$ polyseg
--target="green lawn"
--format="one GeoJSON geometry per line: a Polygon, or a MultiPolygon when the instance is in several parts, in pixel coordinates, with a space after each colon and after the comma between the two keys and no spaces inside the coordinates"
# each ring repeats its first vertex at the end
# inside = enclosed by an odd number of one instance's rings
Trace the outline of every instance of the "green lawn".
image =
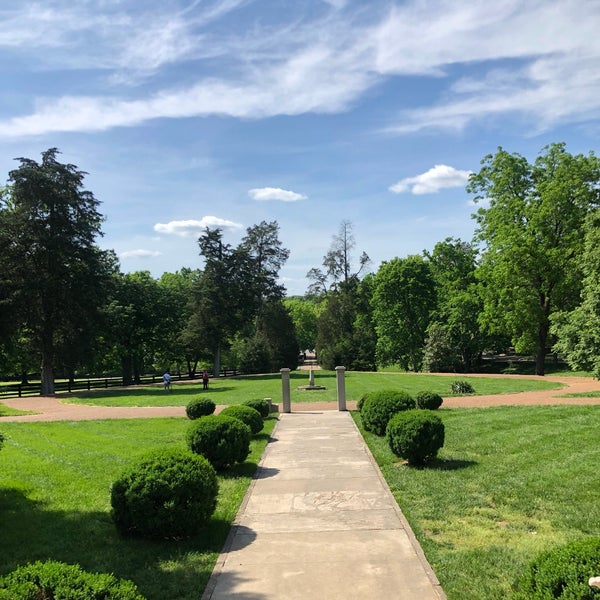
{"type": "MultiPolygon", "coordinates": [[[[68,397],[68,402],[109,406],[147,406],[186,405],[192,398],[204,396],[210,398],[217,404],[237,404],[249,399],[271,397],[275,403],[281,402],[281,374],[223,378],[211,381],[209,391],[203,391],[200,384],[175,384],[169,393],[160,386],[144,386],[137,389],[115,389],[94,391],[68,397]]],[[[545,389],[560,389],[562,384],[545,381],[511,378],[489,378],[461,376],[454,377],[406,373],[371,373],[347,372],[345,379],[347,400],[358,400],[365,392],[387,388],[402,389],[412,394],[422,390],[433,391],[443,396],[451,396],[450,385],[455,379],[468,380],[478,394],[496,394],[545,389]]],[[[291,372],[291,402],[337,401],[336,373],[329,371],[315,371],[315,384],[326,386],[326,390],[301,391],[296,388],[308,384],[308,373],[304,371],[291,372]]]]}
{"type": "MultiPolygon", "coordinates": [[[[432,467],[420,470],[406,467],[391,453],[384,439],[365,432],[365,438],[396,498],[412,527],[450,600],[503,600],[512,596],[513,588],[528,561],[540,551],[571,540],[600,534],[600,473],[597,468],[600,463],[600,406],[553,406],[439,410],[446,429],[446,443],[432,467]]],[[[359,425],[361,417],[353,413],[359,425]]]]}
{"type": "Polygon", "coordinates": [[[154,542],[120,539],[110,519],[110,486],[126,465],[149,449],[159,446],[185,446],[184,437],[190,422],[185,419],[164,419],[114,420],[48,423],[3,423],[1,430],[7,439],[0,453],[0,507],[2,538],[0,557],[0,573],[5,573],[26,562],[51,559],[80,564],[86,570],[112,573],[134,581],[149,600],[198,600],[207,582],[276,420],[269,418],[264,431],[254,437],[251,454],[247,462],[219,477],[220,488],[218,505],[210,525],[199,536],[187,541],[154,542]]]}
{"type": "Polygon", "coordinates": [[[14,409],[5,405],[0,402],[0,417],[9,416],[21,415],[32,414],[32,411],[23,411],[18,409],[14,409]]]}

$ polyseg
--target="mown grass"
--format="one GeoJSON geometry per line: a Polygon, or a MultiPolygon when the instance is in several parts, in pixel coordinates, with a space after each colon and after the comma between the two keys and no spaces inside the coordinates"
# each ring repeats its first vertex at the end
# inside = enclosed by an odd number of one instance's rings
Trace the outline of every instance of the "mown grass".
{"type": "Polygon", "coordinates": [[[5,405],[2,403],[0,403],[0,417],[7,416],[13,416],[31,414],[31,411],[25,411],[17,409],[14,409],[5,405]]]}
{"type": "Polygon", "coordinates": [[[149,600],[197,600],[204,589],[276,420],[270,417],[265,423],[265,429],[253,439],[251,454],[246,462],[219,476],[220,491],[217,508],[209,527],[191,540],[155,542],[119,538],[110,517],[110,486],[125,466],[150,449],[159,446],[185,446],[185,432],[190,422],[185,419],[110,420],[48,423],[4,423],[1,428],[6,440],[0,455],[0,514],[2,518],[2,540],[0,554],[0,573],[4,574],[18,565],[33,561],[50,559],[80,564],[86,570],[112,573],[134,581],[149,600]]]}
{"type": "MultiPolygon", "coordinates": [[[[137,389],[113,389],[82,393],[66,398],[66,402],[110,406],[184,406],[194,397],[209,397],[217,404],[237,404],[250,399],[270,397],[276,403],[281,402],[282,391],[281,374],[276,374],[226,378],[211,380],[209,391],[203,391],[200,384],[174,384],[169,393],[160,386],[144,386],[137,389]]],[[[452,381],[457,379],[470,381],[477,394],[502,394],[533,390],[562,388],[561,384],[548,381],[505,377],[497,378],[458,376],[447,376],[407,373],[375,373],[347,372],[345,376],[345,387],[348,400],[357,400],[366,392],[383,389],[402,389],[411,394],[424,390],[432,391],[446,397],[452,396],[450,388],[452,381]]],[[[315,384],[325,386],[326,390],[298,390],[299,386],[308,384],[308,371],[297,371],[290,374],[291,402],[337,401],[336,373],[331,371],[315,371],[315,384]]]]}
{"type": "MultiPolygon", "coordinates": [[[[446,429],[446,441],[437,461],[431,467],[419,470],[405,466],[391,453],[384,439],[362,432],[393,493],[411,525],[450,600],[496,600],[510,598],[527,563],[542,550],[575,539],[600,534],[600,475],[598,468],[600,461],[600,407],[553,406],[439,410],[446,429]]],[[[360,428],[360,417],[354,414],[360,428]]]]}

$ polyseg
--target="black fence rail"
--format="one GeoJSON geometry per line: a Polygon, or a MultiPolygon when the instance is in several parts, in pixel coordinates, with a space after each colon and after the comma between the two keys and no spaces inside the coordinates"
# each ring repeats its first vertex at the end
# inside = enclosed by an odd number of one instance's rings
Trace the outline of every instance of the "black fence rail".
{"type": "MultiPolygon", "coordinates": [[[[76,379],[73,381],[55,381],[55,393],[68,393],[82,391],[88,391],[96,389],[106,389],[114,387],[124,387],[124,385],[122,377],[107,377],[103,378],[98,378],[76,379]]],[[[17,398],[35,396],[39,396],[41,392],[41,383],[16,384],[10,384],[0,385],[0,400],[4,398],[17,398]]],[[[162,383],[162,375],[153,374],[141,376],[138,382],[126,385],[148,385],[162,383]]],[[[201,378],[199,374],[193,377],[181,374],[171,374],[171,381],[195,381],[201,378]]],[[[234,370],[222,369],[219,373],[219,377],[229,377],[242,374],[240,371],[234,370]]],[[[214,379],[214,374],[210,371],[209,376],[214,379]]]]}

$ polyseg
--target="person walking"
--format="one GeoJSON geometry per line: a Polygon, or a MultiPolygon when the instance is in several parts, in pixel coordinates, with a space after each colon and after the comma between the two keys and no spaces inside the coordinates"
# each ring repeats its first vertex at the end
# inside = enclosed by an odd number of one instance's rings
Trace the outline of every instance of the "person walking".
{"type": "Polygon", "coordinates": [[[208,387],[209,379],[208,373],[205,369],[202,374],[203,390],[208,390],[208,387]]]}
{"type": "Polygon", "coordinates": [[[171,377],[169,371],[166,371],[163,376],[163,382],[164,388],[167,392],[171,390],[171,377]]]}

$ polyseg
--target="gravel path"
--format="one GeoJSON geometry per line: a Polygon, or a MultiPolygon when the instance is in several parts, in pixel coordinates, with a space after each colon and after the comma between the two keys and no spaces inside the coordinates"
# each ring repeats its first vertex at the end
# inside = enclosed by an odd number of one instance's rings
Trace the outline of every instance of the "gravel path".
{"type": "MultiPolygon", "coordinates": [[[[69,404],[67,399],[63,395],[62,399],[49,397],[36,397],[2,400],[2,404],[16,409],[34,412],[36,414],[0,417],[0,422],[56,421],[167,417],[185,417],[185,406],[149,407],[112,407],[69,404]]],[[[513,375],[509,377],[517,377],[564,383],[566,388],[551,390],[535,391],[495,395],[468,396],[444,398],[444,408],[452,408],[533,405],[600,405],[600,397],[592,398],[563,398],[564,394],[592,391],[600,391],[600,381],[591,378],[547,376],[543,377],[513,375]]],[[[337,402],[312,402],[310,403],[292,403],[292,412],[319,412],[329,410],[337,410],[337,402]]],[[[356,406],[356,401],[347,401],[347,408],[352,411],[356,406]]],[[[225,406],[218,406],[216,412],[220,411],[225,406]]],[[[482,377],[493,377],[493,375],[482,375],[482,377]]],[[[456,377],[455,373],[447,376],[456,377]]]]}

